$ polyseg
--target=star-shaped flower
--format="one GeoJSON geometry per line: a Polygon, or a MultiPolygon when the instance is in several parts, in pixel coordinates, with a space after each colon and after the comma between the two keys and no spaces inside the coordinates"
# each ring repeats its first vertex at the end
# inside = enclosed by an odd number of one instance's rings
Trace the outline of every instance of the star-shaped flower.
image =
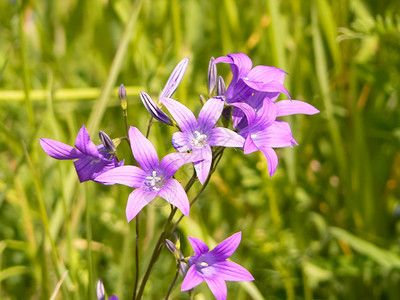
{"type": "Polygon", "coordinates": [[[250,281],[254,280],[253,276],[244,268],[238,264],[231,261],[225,260],[233,254],[240,243],[241,239],[241,232],[238,232],[217,245],[211,252],[207,245],[202,241],[193,237],[188,237],[194,251],[195,255],[188,259],[190,267],[183,281],[181,289],[183,292],[191,289],[203,282],[205,280],[210,289],[217,300],[224,300],[227,296],[227,289],[225,281],[250,281]]]}
{"type": "Polygon", "coordinates": [[[211,146],[238,147],[243,147],[244,140],[241,136],[229,129],[220,127],[214,127],[220,117],[224,104],[224,97],[215,97],[208,100],[200,111],[198,121],[195,117],[191,110],[179,102],[169,98],[160,99],[178,124],[182,132],[177,132],[173,134],[172,141],[174,148],[181,152],[185,152],[190,150],[201,160],[194,164],[198,179],[203,185],[210,171],[212,156],[211,146]]]}
{"type": "Polygon", "coordinates": [[[63,160],[67,160],[78,159],[74,163],[80,182],[96,179],[95,178],[99,175],[109,170],[123,165],[125,161],[118,162],[118,160],[106,151],[103,145],[96,146],[91,140],[85,126],[82,126],[77,136],[75,144],[76,148],[55,140],[44,138],[40,138],[40,143],[44,151],[50,156],[56,159],[63,160]]]}
{"type": "Polygon", "coordinates": [[[189,203],[188,198],[181,184],[176,179],[171,178],[182,165],[194,161],[198,161],[193,154],[185,153],[172,153],[165,156],[160,163],[156,150],[150,141],[135,127],[130,127],[129,132],[129,137],[133,155],[135,159],[139,164],[141,168],[129,165],[116,168],[100,175],[94,180],[110,184],[121,184],[136,188],[129,196],[126,211],[126,216],[129,223],[137,214],[142,208],[153,200],[157,196],[159,196],[178,208],[185,215],[189,215],[189,203]]]}

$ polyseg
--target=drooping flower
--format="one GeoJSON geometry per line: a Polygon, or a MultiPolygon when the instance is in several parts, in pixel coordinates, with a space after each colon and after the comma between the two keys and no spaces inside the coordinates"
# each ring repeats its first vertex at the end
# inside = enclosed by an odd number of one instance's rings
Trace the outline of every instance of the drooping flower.
{"type": "MultiPolygon", "coordinates": [[[[189,61],[188,57],[180,61],[171,74],[163,90],[160,95],[160,97],[171,97],[174,93],[182,80],[187,68],[189,61]]],[[[172,122],[168,115],[163,112],[152,98],[145,92],[141,91],[140,93],[140,97],[145,107],[152,117],[158,121],[171,126],[172,122]]]]}
{"type": "Polygon", "coordinates": [[[190,150],[201,160],[194,164],[198,179],[202,185],[207,178],[210,171],[212,156],[211,146],[236,147],[243,147],[244,140],[241,136],[229,129],[220,127],[214,127],[220,117],[224,104],[224,97],[215,97],[208,100],[200,111],[198,121],[196,119],[193,113],[187,107],[175,100],[168,98],[162,98],[161,100],[178,124],[182,132],[177,132],[173,134],[172,141],[174,148],[180,152],[185,152],[190,150]]]}
{"type": "Polygon", "coordinates": [[[186,153],[172,153],[165,156],[160,163],[156,150],[150,141],[135,127],[130,127],[129,132],[129,137],[133,155],[135,159],[139,164],[141,168],[128,165],[113,169],[98,176],[95,180],[109,184],[121,184],[136,188],[129,196],[126,211],[126,216],[129,223],[137,214],[142,208],[153,200],[157,195],[178,208],[185,215],[189,215],[189,203],[188,198],[181,184],[176,179],[171,178],[182,165],[199,160],[192,154],[186,153]]]}
{"type": "Polygon", "coordinates": [[[202,241],[193,237],[188,237],[190,243],[194,251],[195,255],[189,258],[189,265],[190,267],[183,281],[181,289],[183,292],[191,289],[203,282],[205,280],[211,291],[217,300],[223,300],[227,298],[227,289],[225,281],[250,281],[254,280],[253,276],[244,268],[238,264],[227,260],[235,251],[240,243],[241,239],[241,232],[238,232],[217,245],[211,252],[207,245],[202,241]]]}
{"type": "Polygon", "coordinates": [[[246,116],[244,123],[243,121],[237,126],[240,127],[243,123],[247,124],[238,133],[246,139],[243,147],[245,155],[258,150],[262,151],[266,158],[268,163],[268,170],[271,177],[274,173],[278,163],[278,158],[273,148],[290,147],[297,143],[293,137],[288,123],[283,121],[276,120],[276,117],[298,113],[309,114],[314,114],[320,112],[312,106],[304,102],[292,100],[284,100],[274,103],[268,97],[264,98],[261,106],[257,111],[249,105],[245,103],[235,103],[234,105],[242,110],[246,116]]]}
{"type": "Polygon", "coordinates": [[[107,152],[103,145],[96,146],[91,140],[85,126],[82,126],[77,136],[75,143],[76,148],[55,140],[44,138],[40,138],[40,143],[44,151],[50,156],[56,159],[63,160],[70,160],[77,159],[74,163],[80,182],[96,179],[95,178],[99,175],[109,170],[123,165],[124,161],[119,162],[116,158],[107,152]]]}

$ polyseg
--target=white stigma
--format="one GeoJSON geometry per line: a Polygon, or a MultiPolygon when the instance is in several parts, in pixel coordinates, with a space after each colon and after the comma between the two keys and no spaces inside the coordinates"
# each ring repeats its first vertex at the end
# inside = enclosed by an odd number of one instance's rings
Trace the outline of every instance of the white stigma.
{"type": "Polygon", "coordinates": [[[162,177],[157,176],[157,175],[156,171],[152,171],[152,176],[147,176],[146,179],[147,180],[146,185],[147,185],[152,189],[150,190],[155,190],[157,191],[161,189],[165,182],[164,178],[162,177]]]}
{"type": "Polygon", "coordinates": [[[207,262],[202,262],[199,264],[203,267],[208,267],[209,266],[207,262]]]}
{"type": "Polygon", "coordinates": [[[258,137],[258,135],[256,134],[251,134],[251,138],[254,139],[258,137]]]}
{"type": "Polygon", "coordinates": [[[195,133],[195,136],[193,140],[192,139],[192,143],[195,147],[200,148],[204,147],[206,143],[207,135],[203,134],[196,130],[194,133],[195,133]]]}

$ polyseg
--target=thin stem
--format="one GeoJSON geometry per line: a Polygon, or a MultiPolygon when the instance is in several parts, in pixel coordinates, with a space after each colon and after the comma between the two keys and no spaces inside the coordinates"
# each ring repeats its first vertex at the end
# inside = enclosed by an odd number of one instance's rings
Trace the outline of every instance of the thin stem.
{"type": "Polygon", "coordinates": [[[130,141],[129,138],[129,128],[127,118],[127,109],[124,109],[123,112],[125,126],[127,137],[128,142],[130,141]]]}
{"type": "Polygon", "coordinates": [[[90,220],[92,212],[91,213],[92,207],[92,205],[86,190],[86,231],[87,249],[88,271],[89,278],[89,282],[88,295],[89,299],[93,299],[94,283],[93,270],[92,249],[92,231],[91,220],[90,220]]]}
{"type": "Polygon", "coordinates": [[[172,283],[170,287],[166,296],[165,300],[168,300],[169,297],[171,292],[172,292],[174,286],[178,277],[180,269],[181,262],[180,258],[177,265],[177,269],[172,283]]]}
{"type": "Polygon", "coordinates": [[[136,234],[135,253],[135,281],[133,294],[132,299],[134,300],[136,299],[136,295],[138,283],[139,273],[139,213],[136,217],[136,234]]]}
{"type": "Polygon", "coordinates": [[[153,117],[151,117],[148,123],[147,131],[146,134],[146,138],[148,138],[150,131],[151,125],[153,124],[152,120],[153,122],[153,117]]]}

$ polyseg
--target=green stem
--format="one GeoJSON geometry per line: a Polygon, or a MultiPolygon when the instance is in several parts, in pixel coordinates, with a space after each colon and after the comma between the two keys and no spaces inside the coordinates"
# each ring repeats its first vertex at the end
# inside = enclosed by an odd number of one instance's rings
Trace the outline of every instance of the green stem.
{"type": "Polygon", "coordinates": [[[94,299],[93,290],[94,292],[94,283],[93,270],[92,249],[92,228],[91,224],[92,204],[86,192],[86,230],[87,250],[88,272],[89,278],[88,299],[94,299]]]}
{"type": "Polygon", "coordinates": [[[168,299],[172,291],[178,277],[181,263],[181,260],[179,259],[177,266],[176,272],[172,283],[170,287],[166,296],[165,300],[169,300],[168,299]]]}

